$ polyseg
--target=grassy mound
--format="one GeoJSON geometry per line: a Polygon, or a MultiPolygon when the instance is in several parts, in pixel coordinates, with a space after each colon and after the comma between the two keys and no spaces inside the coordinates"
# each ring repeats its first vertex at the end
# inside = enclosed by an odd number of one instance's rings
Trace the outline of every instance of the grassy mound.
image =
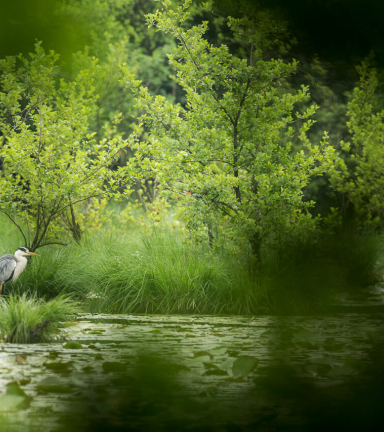
{"type": "Polygon", "coordinates": [[[93,312],[114,313],[228,313],[250,314],[256,309],[259,293],[256,289],[244,288],[242,281],[247,275],[246,263],[235,257],[227,257],[223,254],[213,253],[206,247],[186,244],[181,236],[168,231],[163,231],[151,236],[140,235],[125,237],[92,236],[87,242],[81,245],[72,245],[58,274],[66,291],[75,295],[85,301],[90,301],[93,312]]]}
{"type": "MultiPolygon", "coordinates": [[[[383,237],[376,233],[343,233],[336,236],[323,235],[306,243],[298,241],[277,249],[264,248],[258,260],[245,252],[237,255],[231,254],[224,250],[210,250],[208,245],[190,245],[179,231],[170,229],[157,229],[151,236],[137,229],[129,231],[116,227],[108,233],[101,232],[84,237],[80,245],[73,243],[66,247],[47,247],[40,250],[41,258],[34,258],[16,282],[4,286],[6,293],[35,293],[36,297],[54,298],[63,293],[73,295],[94,312],[107,313],[169,313],[254,315],[259,314],[305,314],[322,311],[327,304],[332,303],[339,293],[362,293],[364,288],[375,283],[383,273],[383,237]]],[[[22,244],[5,220],[5,226],[12,234],[8,237],[4,236],[2,253],[10,253],[22,244]],[[6,245],[6,239],[12,242],[6,245]]]]}
{"type": "Polygon", "coordinates": [[[0,335],[3,340],[10,343],[29,343],[46,342],[54,335],[58,333],[61,326],[64,321],[68,321],[79,309],[77,304],[67,298],[61,297],[56,298],[47,302],[34,296],[28,297],[26,293],[20,296],[16,295],[10,295],[6,298],[0,298],[0,335]]]}
{"type": "Polygon", "coordinates": [[[243,315],[266,314],[297,314],[317,312],[333,301],[333,297],[341,292],[358,292],[375,281],[379,267],[378,262],[382,247],[381,237],[374,235],[342,235],[305,244],[298,242],[277,250],[265,250],[258,261],[246,254],[232,255],[222,251],[212,251],[204,245],[196,246],[185,243],[183,237],[169,231],[159,231],[151,236],[138,235],[114,236],[93,235],[86,243],[68,248],[66,256],[57,274],[57,281],[66,287],[66,291],[90,303],[92,311],[104,313],[158,313],[239,314],[243,315]]]}

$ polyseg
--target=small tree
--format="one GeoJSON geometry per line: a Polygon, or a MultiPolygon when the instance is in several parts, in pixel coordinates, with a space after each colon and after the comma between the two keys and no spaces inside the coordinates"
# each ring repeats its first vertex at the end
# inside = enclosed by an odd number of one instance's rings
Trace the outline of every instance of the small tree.
{"type": "Polygon", "coordinates": [[[280,60],[264,60],[259,44],[266,41],[256,32],[244,31],[245,20],[228,19],[232,31],[242,31],[250,46],[249,60],[233,57],[225,45],[213,46],[203,37],[208,27],[206,22],[189,29],[184,28],[188,15],[189,0],[183,6],[171,11],[169,1],[163,0],[161,11],[147,15],[147,23],[161,31],[170,33],[179,41],[175,54],[167,56],[176,73],[178,82],[186,94],[187,106],[173,105],[160,96],[152,97],[128,69],[124,67],[126,82],[132,89],[136,97],[138,107],[143,110],[140,126],[146,126],[150,132],[148,141],[137,145],[137,156],[143,168],[155,174],[163,196],[172,196],[179,199],[189,226],[196,231],[202,226],[206,227],[212,244],[214,228],[223,219],[229,223],[232,238],[238,243],[243,237],[250,240],[256,253],[263,239],[276,240],[299,226],[313,225],[313,220],[307,211],[314,203],[304,201],[302,191],[312,176],[321,175],[325,169],[320,165],[332,155],[332,149],[327,146],[326,139],[316,146],[311,145],[306,134],[313,121],[310,117],[318,107],[312,106],[304,112],[293,115],[295,105],[309,98],[308,89],[303,87],[295,94],[278,92],[280,83],[295,71],[297,63],[287,64],[280,60]],[[301,141],[301,151],[293,152],[292,141],[295,134],[301,141]]]}
{"type": "Polygon", "coordinates": [[[35,53],[30,54],[30,58],[16,57],[8,57],[0,61],[0,127],[2,138],[0,153],[2,164],[2,175],[0,179],[0,209],[16,226],[20,231],[27,247],[31,250],[50,244],[62,244],[65,236],[69,231],[77,242],[81,237],[81,230],[76,218],[76,204],[94,197],[103,197],[115,194],[120,183],[124,178],[123,170],[110,171],[109,167],[127,143],[122,140],[111,131],[107,131],[106,138],[98,143],[94,140],[95,133],[88,133],[88,119],[94,112],[96,97],[93,87],[93,80],[98,71],[97,63],[94,59],[91,69],[81,72],[73,82],[57,79],[55,64],[59,56],[52,52],[46,55],[40,43],[37,43],[35,53]]]}
{"type": "Polygon", "coordinates": [[[348,105],[348,113],[349,119],[347,126],[352,138],[350,142],[340,141],[341,148],[344,152],[345,159],[339,159],[337,163],[333,165],[330,171],[330,181],[332,186],[341,195],[343,216],[348,219],[352,216],[352,222],[355,228],[369,227],[374,228],[382,224],[384,215],[384,110],[374,113],[373,100],[378,82],[375,69],[369,68],[369,58],[356,68],[360,76],[360,83],[353,91],[353,96],[348,105]]]}

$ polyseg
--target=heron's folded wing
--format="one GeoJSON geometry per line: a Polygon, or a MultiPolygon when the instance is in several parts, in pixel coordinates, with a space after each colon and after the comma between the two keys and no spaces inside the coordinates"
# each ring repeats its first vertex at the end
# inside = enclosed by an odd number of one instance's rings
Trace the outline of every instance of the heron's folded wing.
{"type": "Polygon", "coordinates": [[[6,255],[0,258],[0,284],[2,284],[8,280],[12,275],[16,267],[16,258],[12,255],[6,255]]]}

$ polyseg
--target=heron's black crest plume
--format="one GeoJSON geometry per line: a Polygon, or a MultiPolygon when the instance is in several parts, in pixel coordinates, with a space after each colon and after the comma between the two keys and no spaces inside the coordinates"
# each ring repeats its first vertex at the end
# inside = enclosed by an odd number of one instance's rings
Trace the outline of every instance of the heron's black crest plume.
{"type": "Polygon", "coordinates": [[[29,251],[24,247],[21,247],[16,250],[20,250],[25,252],[29,251]]]}

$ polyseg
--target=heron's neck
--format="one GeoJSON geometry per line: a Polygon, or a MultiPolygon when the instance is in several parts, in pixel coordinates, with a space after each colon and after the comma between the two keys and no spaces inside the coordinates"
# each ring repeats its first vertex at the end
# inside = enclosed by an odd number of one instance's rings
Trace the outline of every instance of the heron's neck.
{"type": "Polygon", "coordinates": [[[13,279],[11,280],[16,280],[21,273],[25,268],[27,264],[28,261],[26,257],[22,255],[20,255],[16,253],[15,256],[18,262],[15,269],[13,279]]]}

